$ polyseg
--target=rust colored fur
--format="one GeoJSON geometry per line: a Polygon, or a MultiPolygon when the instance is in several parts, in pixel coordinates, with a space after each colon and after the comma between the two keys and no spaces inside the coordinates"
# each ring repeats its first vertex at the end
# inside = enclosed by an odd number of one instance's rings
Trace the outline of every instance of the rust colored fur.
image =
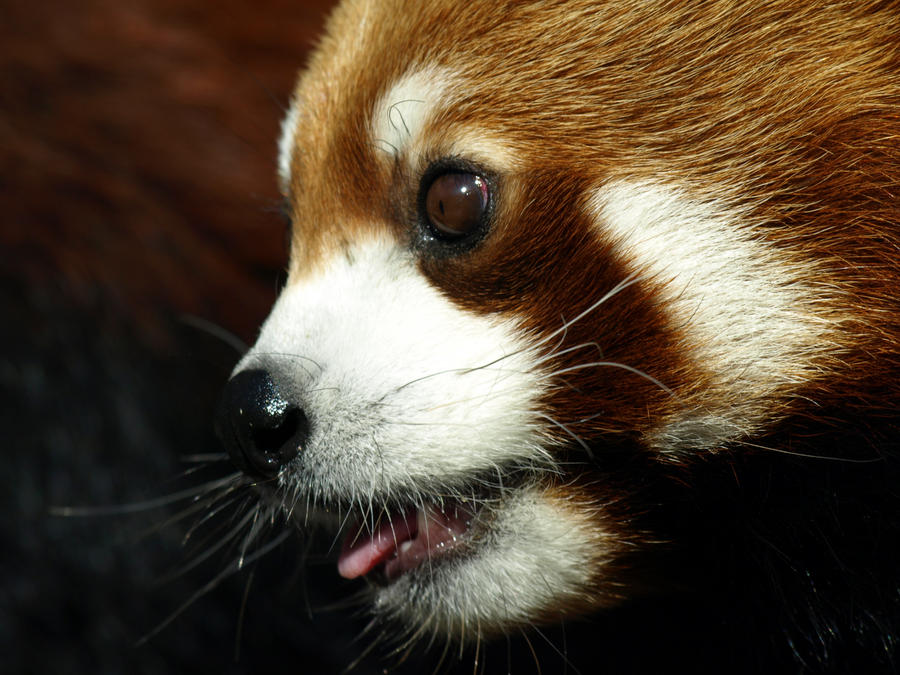
{"type": "MultiPolygon", "coordinates": [[[[675,3],[493,3],[460,11],[450,2],[412,7],[350,2],[340,8],[299,93],[317,91],[314,100],[302,100],[303,129],[328,128],[329,134],[303,134],[290,196],[296,225],[293,270],[299,275],[323,238],[353,238],[348,223],[396,222],[397,196],[414,178],[379,173],[378,148],[359,140],[382,84],[397,79],[410,64],[440,64],[477,83],[478,97],[465,98],[435,126],[462,125],[499,133],[516,159],[515,171],[503,177],[506,189],[519,193],[510,213],[500,214],[499,235],[470,259],[422,267],[439,287],[472,311],[520,313],[525,306],[535,330],[556,330],[560,316],[576,316],[602,290],[622,279],[602,242],[590,243],[590,224],[577,223],[579,192],[617,177],[672,179],[698,198],[715,198],[742,210],[743,223],[789,258],[818,261],[817,278],[807,280],[821,288],[823,320],[843,321],[841,344],[818,358],[817,370],[842,373],[839,378],[815,378],[807,388],[777,395],[771,405],[804,408],[809,397],[821,406],[892,407],[894,377],[872,379],[872,372],[896,372],[898,328],[895,309],[897,192],[900,172],[896,139],[900,129],[897,75],[900,65],[896,8],[889,3],[835,3],[827,6],[766,4],[735,7],[732,2],[675,3]],[[352,49],[349,44],[363,13],[370,29],[352,49]],[[575,250],[586,262],[560,266],[575,250]],[[516,249],[529,259],[526,266],[509,253],[516,249]],[[377,73],[364,70],[371,61],[382,64],[377,73]],[[573,243],[560,244],[560,230],[565,230],[573,243]],[[549,245],[546,255],[536,252],[542,241],[549,245]],[[345,213],[338,225],[330,214],[345,213]],[[595,274],[602,259],[605,277],[595,274]]],[[[646,316],[608,322],[628,334],[601,340],[596,325],[583,329],[603,344],[606,355],[658,375],[682,396],[677,405],[703,404],[702,384],[691,393],[679,385],[698,380],[698,373],[679,359],[677,346],[690,349],[678,334],[654,325],[652,296],[623,306],[646,316]]],[[[673,403],[647,383],[628,382],[644,390],[639,397],[664,407],[673,403]]],[[[607,424],[614,431],[640,429],[640,420],[633,418],[607,424]]]]}
{"type": "MultiPolygon", "coordinates": [[[[894,563],[900,514],[896,488],[900,347],[900,5],[894,2],[479,2],[348,1],[339,6],[296,91],[297,118],[285,187],[294,227],[288,288],[300,288],[353,250],[359,241],[388,240],[414,259],[418,273],[454,307],[471,316],[513,321],[523,336],[552,344],[541,353],[551,383],[540,399],[540,425],[560,474],[543,480],[548,501],[595,524],[596,554],[590,583],[529,617],[536,623],[565,621],[598,611],[622,611],[657,594],[703,608],[710,625],[686,608],[689,646],[708,629],[722,644],[706,654],[726,670],[807,668],[835,672],[892,667],[900,626],[900,576],[894,563]],[[665,245],[647,249],[627,225],[633,199],[638,206],[657,200],[679,243],[701,241],[704,227],[740,257],[719,271],[741,288],[763,290],[747,300],[746,313],[772,302],[772,325],[736,326],[711,314],[728,316],[731,287],[703,300],[688,316],[676,312],[686,273],[667,278],[665,245]],[[422,175],[449,157],[490,178],[496,201],[487,234],[465,250],[435,250],[417,239],[422,175]],[[423,151],[411,158],[372,134],[372,119],[390,87],[410,73],[428,73],[455,97],[422,124],[423,151]],[[797,307],[778,304],[796,294],[797,307]]],[[[516,625],[484,627],[485,636],[520,628],[516,625]]]]}

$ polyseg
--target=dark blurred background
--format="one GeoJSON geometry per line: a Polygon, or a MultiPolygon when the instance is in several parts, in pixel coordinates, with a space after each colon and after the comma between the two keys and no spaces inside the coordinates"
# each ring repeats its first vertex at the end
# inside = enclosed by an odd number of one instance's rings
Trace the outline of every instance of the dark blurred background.
{"type": "Polygon", "coordinates": [[[298,70],[320,30],[330,1],[81,0],[6,0],[0,23],[0,440],[5,462],[0,478],[0,651],[4,673],[93,673],[262,672],[290,665],[293,672],[338,672],[361,647],[350,644],[362,620],[332,611],[309,612],[346,593],[329,565],[300,573],[301,543],[292,538],[255,566],[223,582],[143,644],[137,644],[234,559],[225,551],[173,580],[166,577],[199,554],[181,540],[194,518],[160,527],[186,504],[132,514],[57,516],[55,507],[128,505],[172,493],[210,478],[208,474],[181,476],[191,466],[182,457],[220,452],[210,424],[219,389],[240,354],[216,332],[220,328],[249,343],[275,297],[286,258],[285,234],[274,175],[279,123],[298,70]]]}

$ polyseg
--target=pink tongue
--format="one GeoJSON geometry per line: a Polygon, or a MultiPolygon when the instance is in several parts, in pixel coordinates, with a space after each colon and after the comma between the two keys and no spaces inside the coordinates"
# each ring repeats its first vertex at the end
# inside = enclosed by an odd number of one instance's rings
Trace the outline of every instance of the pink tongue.
{"type": "Polygon", "coordinates": [[[338,562],[338,572],[343,578],[352,579],[366,574],[390,557],[397,549],[400,544],[413,538],[417,532],[417,515],[414,510],[379,525],[372,534],[352,532],[345,541],[338,562]]]}

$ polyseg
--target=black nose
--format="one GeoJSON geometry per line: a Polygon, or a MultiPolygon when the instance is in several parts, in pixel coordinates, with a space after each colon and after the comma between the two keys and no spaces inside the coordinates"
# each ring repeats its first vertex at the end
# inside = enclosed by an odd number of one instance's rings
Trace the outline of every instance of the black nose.
{"type": "Polygon", "coordinates": [[[281,396],[268,373],[263,370],[246,370],[236,374],[228,381],[221,397],[216,416],[216,432],[225,446],[233,462],[240,468],[250,473],[265,477],[274,477],[283,466],[296,457],[301,450],[308,436],[309,424],[307,417],[299,407],[291,404],[281,396]]]}

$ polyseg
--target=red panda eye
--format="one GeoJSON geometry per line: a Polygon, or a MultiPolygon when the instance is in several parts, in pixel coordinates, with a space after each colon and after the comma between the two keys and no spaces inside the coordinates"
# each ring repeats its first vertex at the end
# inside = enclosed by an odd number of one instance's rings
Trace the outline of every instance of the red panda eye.
{"type": "Polygon", "coordinates": [[[483,222],[489,201],[489,192],[487,180],[475,174],[460,172],[449,172],[437,176],[428,188],[425,199],[425,210],[429,224],[437,236],[444,239],[458,239],[475,232],[483,222]]]}

